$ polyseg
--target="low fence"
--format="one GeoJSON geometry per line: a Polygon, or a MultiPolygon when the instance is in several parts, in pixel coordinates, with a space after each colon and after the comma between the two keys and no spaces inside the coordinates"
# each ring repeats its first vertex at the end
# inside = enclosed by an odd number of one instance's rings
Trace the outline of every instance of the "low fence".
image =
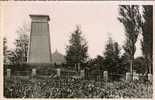
{"type": "Polygon", "coordinates": [[[24,77],[31,76],[50,76],[61,77],[59,76],[64,77],[72,77],[72,76],[77,74],[77,72],[76,71],[61,69],[60,68],[54,69],[46,69],[48,70],[37,69],[33,68],[32,70],[28,71],[13,71],[10,69],[6,69],[6,71],[4,71],[4,77],[5,75],[8,79],[9,78],[13,76],[18,76],[16,77],[21,76],[21,77],[24,76],[22,77],[26,76],[24,77]]]}
{"type": "MultiPolygon", "coordinates": [[[[76,71],[69,70],[65,70],[58,68],[54,70],[53,69],[51,70],[40,70],[36,71],[38,70],[34,68],[30,71],[16,71],[14,75],[15,76],[48,76],[52,75],[56,77],[63,77],[65,78],[69,77],[78,78],[82,78],[94,80],[95,79],[97,81],[109,81],[110,79],[115,80],[115,79],[118,80],[118,79],[123,80],[130,81],[135,80],[139,80],[143,78],[146,78],[144,79],[151,81],[149,82],[153,82],[153,78],[152,74],[145,75],[139,74],[135,72],[132,73],[134,74],[132,74],[128,72],[127,71],[126,75],[122,74],[112,74],[107,72],[109,71],[105,71],[100,74],[102,75],[92,75],[92,76],[87,74],[85,71],[86,70],[79,70],[81,71],[77,73],[76,71]]],[[[12,76],[11,71],[11,69],[7,69],[5,73],[7,78],[10,78],[12,76]]]]}

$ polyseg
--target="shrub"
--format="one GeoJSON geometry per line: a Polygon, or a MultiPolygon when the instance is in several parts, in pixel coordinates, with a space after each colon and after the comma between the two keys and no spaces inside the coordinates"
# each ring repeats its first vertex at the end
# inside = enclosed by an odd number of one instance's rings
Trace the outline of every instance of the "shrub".
{"type": "Polygon", "coordinates": [[[26,79],[20,78],[5,79],[4,82],[4,96],[7,98],[151,98],[153,94],[153,91],[152,84],[148,83],[144,83],[136,81],[130,82],[110,82],[106,84],[105,82],[98,82],[90,80],[79,79],[75,79],[70,77],[66,78],[62,77],[49,77],[43,78],[45,77],[41,77],[35,76],[37,77],[31,77],[26,79]]]}

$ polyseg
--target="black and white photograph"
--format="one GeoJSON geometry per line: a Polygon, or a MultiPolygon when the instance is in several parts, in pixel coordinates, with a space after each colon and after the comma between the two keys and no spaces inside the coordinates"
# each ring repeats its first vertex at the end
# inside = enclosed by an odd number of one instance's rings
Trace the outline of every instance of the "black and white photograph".
{"type": "Polygon", "coordinates": [[[2,97],[6,99],[20,99],[27,98],[48,99],[46,98],[55,99],[53,98],[62,99],[60,98],[69,99],[136,99],[153,99],[153,24],[154,20],[153,18],[154,6],[152,1],[145,2],[141,1],[138,2],[118,1],[113,2],[111,1],[44,1],[39,2],[33,1],[18,2],[0,2],[0,35],[2,42],[1,50],[2,52],[1,83],[2,97]]]}

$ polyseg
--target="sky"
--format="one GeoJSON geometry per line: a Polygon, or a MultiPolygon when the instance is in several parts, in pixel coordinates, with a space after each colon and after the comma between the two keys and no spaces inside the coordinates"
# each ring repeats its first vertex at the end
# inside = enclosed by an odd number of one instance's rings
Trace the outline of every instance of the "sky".
{"type": "MultiPolygon", "coordinates": [[[[86,40],[88,43],[88,52],[89,56],[93,58],[97,56],[98,55],[103,55],[104,50],[109,36],[111,36],[113,40],[117,42],[122,46],[125,42],[125,34],[123,25],[119,22],[118,17],[119,16],[118,5],[114,4],[112,4],[89,2],[84,3],[80,2],[49,2],[36,3],[32,2],[20,2],[16,3],[5,3],[1,6],[2,10],[2,23],[3,35],[7,38],[8,42],[8,46],[9,48],[13,48],[15,47],[13,43],[17,37],[17,33],[16,31],[26,23],[29,28],[30,26],[31,20],[29,16],[31,14],[38,14],[49,15],[50,19],[51,19],[49,23],[50,27],[51,51],[53,52],[57,49],[60,53],[65,54],[65,49],[68,44],[72,32],[76,29],[76,25],[80,25],[82,31],[82,35],[86,40]]],[[[141,55],[141,49],[140,45],[139,40],[142,37],[139,37],[138,41],[136,44],[137,48],[135,56],[136,57],[141,55]]]]}

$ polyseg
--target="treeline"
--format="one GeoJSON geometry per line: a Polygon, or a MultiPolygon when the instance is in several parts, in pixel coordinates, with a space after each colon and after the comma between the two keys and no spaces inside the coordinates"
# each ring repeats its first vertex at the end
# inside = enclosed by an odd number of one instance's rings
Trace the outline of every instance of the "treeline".
{"type": "MultiPolygon", "coordinates": [[[[65,56],[67,65],[71,65],[71,67],[76,64],[76,65],[81,64],[83,69],[87,69],[91,71],[92,69],[92,73],[98,73],[98,74],[103,70],[107,70],[111,73],[120,74],[124,73],[128,71],[132,73],[133,69],[140,73],[152,73],[153,65],[152,61],[153,49],[153,6],[151,5],[137,6],[139,5],[120,5],[119,8],[119,13],[118,20],[123,24],[125,32],[126,40],[123,46],[121,47],[118,42],[115,42],[110,36],[106,44],[105,50],[103,54],[104,55],[99,55],[95,58],[94,59],[90,59],[87,50],[88,52],[88,47],[86,39],[82,36],[82,32],[78,25],[73,33],[72,33],[70,38],[69,43],[66,47],[66,54],[65,56]],[[135,45],[137,41],[138,35],[142,35],[141,44],[141,49],[143,54],[141,57],[135,58],[134,56],[136,51],[136,47],[135,45]],[[123,54],[121,54],[121,50],[125,50],[123,54]]],[[[26,63],[27,59],[27,55],[29,38],[29,34],[30,32],[28,28],[22,27],[16,32],[19,33],[18,37],[15,42],[15,44],[16,48],[12,50],[8,50],[7,43],[7,39],[5,38],[4,37],[3,44],[4,64],[21,64],[26,63]]]]}

